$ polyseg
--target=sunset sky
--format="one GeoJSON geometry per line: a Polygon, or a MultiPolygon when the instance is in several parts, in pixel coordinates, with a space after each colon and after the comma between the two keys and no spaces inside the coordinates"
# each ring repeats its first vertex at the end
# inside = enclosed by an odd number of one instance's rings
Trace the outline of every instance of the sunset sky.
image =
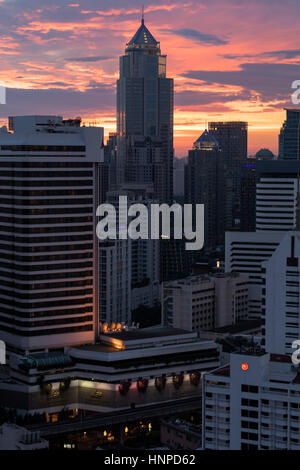
{"type": "Polygon", "coordinates": [[[74,3],[61,0],[0,0],[0,84],[7,86],[7,105],[0,105],[0,121],[4,124],[8,115],[29,114],[58,114],[67,117],[81,116],[85,122],[104,126],[106,135],[115,129],[115,83],[118,76],[119,56],[123,54],[126,42],[130,40],[140,25],[142,3],[145,3],[145,24],[161,45],[162,53],[167,55],[168,76],[175,78],[175,144],[176,156],[184,156],[210,120],[245,120],[249,122],[249,155],[264,146],[277,153],[277,136],[285,114],[282,108],[291,106],[291,82],[300,79],[300,35],[299,30],[300,0],[211,0],[207,1],[171,0],[152,1],[128,0],[86,0],[74,3]]]}

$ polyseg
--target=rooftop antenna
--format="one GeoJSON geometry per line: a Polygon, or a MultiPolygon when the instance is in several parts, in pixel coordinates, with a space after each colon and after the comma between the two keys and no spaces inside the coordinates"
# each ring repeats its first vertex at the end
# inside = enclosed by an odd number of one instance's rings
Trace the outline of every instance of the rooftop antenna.
{"type": "Polygon", "coordinates": [[[142,6],[142,17],[141,22],[143,26],[144,23],[144,3],[142,6]]]}

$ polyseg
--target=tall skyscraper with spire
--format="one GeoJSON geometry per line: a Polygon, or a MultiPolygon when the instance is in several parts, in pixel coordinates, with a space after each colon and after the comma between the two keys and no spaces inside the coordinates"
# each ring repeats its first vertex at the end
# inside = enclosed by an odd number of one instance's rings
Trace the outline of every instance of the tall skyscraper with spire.
{"type": "Polygon", "coordinates": [[[166,56],[161,54],[160,43],[155,39],[146,26],[142,15],[141,25],[131,40],[126,44],[125,55],[120,57],[120,77],[117,83],[117,122],[119,183],[131,183],[148,184],[153,186],[155,199],[166,202],[172,200],[173,193],[173,79],[166,78],[166,56]]]}

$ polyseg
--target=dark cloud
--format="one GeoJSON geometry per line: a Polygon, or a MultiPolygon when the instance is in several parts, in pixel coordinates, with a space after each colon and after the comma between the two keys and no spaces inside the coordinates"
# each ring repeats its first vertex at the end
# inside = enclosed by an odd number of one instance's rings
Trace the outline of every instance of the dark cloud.
{"type": "Polygon", "coordinates": [[[195,79],[208,84],[217,83],[223,85],[230,85],[242,87],[244,90],[253,91],[259,94],[261,98],[267,101],[278,100],[290,100],[291,91],[291,85],[294,80],[300,79],[300,66],[295,64],[261,63],[245,63],[240,65],[240,69],[232,71],[203,71],[205,70],[192,71],[182,74],[183,76],[191,79],[195,79]]]}
{"type": "Polygon", "coordinates": [[[214,103],[225,103],[240,100],[251,100],[251,96],[250,92],[246,91],[242,91],[239,93],[234,94],[224,93],[194,91],[185,90],[187,91],[175,92],[175,106],[193,106],[206,105],[214,103]]]}
{"type": "Polygon", "coordinates": [[[197,30],[192,29],[188,28],[183,28],[181,29],[175,29],[177,30],[169,29],[161,29],[162,32],[166,32],[180,36],[185,38],[204,43],[212,45],[223,45],[228,44],[228,41],[221,38],[215,35],[211,34],[203,33],[197,30]]]}
{"type": "Polygon", "coordinates": [[[75,89],[61,89],[57,88],[43,89],[17,89],[7,88],[6,100],[8,104],[0,106],[0,117],[6,117],[9,115],[23,115],[25,110],[31,114],[53,114],[73,116],[81,113],[82,111],[87,112],[95,112],[104,111],[113,112],[115,103],[115,92],[114,88],[102,85],[98,85],[100,86],[89,89],[84,92],[81,92],[75,89]]]}
{"type": "Polygon", "coordinates": [[[240,59],[255,58],[259,58],[266,59],[264,58],[280,59],[278,60],[285,59],[291,59],[300,57],[300,49],[292,49],[290,50],[282,50],[268,51],[257,54],[250,54],[238,55],[228,54],[220,55],[223,57],[229,59],[240,59]]]}
{"type": "Polygon", "coordinates": [[[74,62],[92,62],[103,61],[113,59],[113,57],[97,56],[89,56],[85,57],[80,57],[66,58],[63,60],[74,62]]]}

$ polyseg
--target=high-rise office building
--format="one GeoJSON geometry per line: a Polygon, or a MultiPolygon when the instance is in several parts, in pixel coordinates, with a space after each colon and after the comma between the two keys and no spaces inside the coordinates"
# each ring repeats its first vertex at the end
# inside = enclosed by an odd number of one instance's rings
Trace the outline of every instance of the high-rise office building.
{"type": "Polygon", "coordinates": [[[117,83],[117,132],[118,136],[117,153],[118,166],[120,170],[119,178],[121,183],[153,183],[155,199],[165,202],[171,201],[173,196],[173,79],[166,78],[166,56],[161,54],[160,44],[155,39],[142,20],[141,25],[134,36],[126,45],[125,54],[120,59],[120,77],[117,83]]]}
{"type": "Polygon", "coordinates": [[[99,165],[103,158],[102,142],[103,128],[80,127],[80,120],[64,120],[57,116],[25,116],[10,118],[10,128],[13,132],[1,131],[0,138],[1,246],[0,250],[1,280],[0,304],[1,308],[0,325],[1,339],[6,341],[8,351],[35,351],[75,344],[93,342],[97,333],[98,323],[98,246],[95,230],[95,215],[99,197],[99,165]]]}
{"type": "Polygon", "coordinates": [[[187,164],[185,167],[185,203],[190,204],[204,204],[204,252],[209,253],[215,251],[218,246],[224,244],[224,237],[225,233],[224,226],[225,201],[224,194],[224,176],[223,155],[219,150],[219,145],[216,139],[206,130],[193,145],[193,150],[189,151],[187,164]]]}
{"type": "Polygon", "coordinates": [[[103,323],[111,324],[120,322],[128,325],[131,321],[131,244],[129,240],[115,240],[100,241],[99,246],[99,320],[103,323]]]}
{"type": "Polygon", "coordinates": [[[288,160],[300,160],[300,109],[286,109],[286,118],[280,131],[279,138],[279,159],[288,160]]]}
{"type": "Polygon", "coordinates": [[[104,160],[106,165],[108,165],[109,171],[109,190],[115,190],[118,186],[118,185],[121,180],[119,173],[119,169],[117,163],[117,133],[109,133],[109,137],[104,148],[104,160]]]}
{"type": "Polygon", "coordinates": [[[219,143],[219,147],[224,161],[224,175],[226,191],[225,220],[225,230],[241,230],[241,179],[242,165],[245,161],[247,157],[247,134],[248,126],[247,122],[209,122],[209,131],[219,143]]]}
{"type": "Polygon", "coordinates": [[[194,257],[193,251],[187,251],[185,248],[185,239],[178,239],[174,238],[174,234],[172,229],[170,239],[161,239],[160,246],[160,282],[163,282],[172,280],[181,279],[191,274],[194,257]]]}
{"type": "MultiPolygon", "coordinates": [[[[99,277],[99,303],[100,321],[110,324],[122,322],[127,325],[131,323],[131,312],[140,306],[153,307],[159,300],[159,276],[160,240],[150,238],[133,240],[128,235],[127,239],[106,240],[99,243],[100,266],[99,277]]],[[[127,208],[136,203],[141,204],[148,208],[147,222],[150,235],[151,217],[150,205],[153,201],[152,196],[152,189],[141,185],[124,185],[121,189],[107,192],[107,202],[114,206],[117,214],[117,230],[119,226],[119,197],[127,197],[127,208]]]]}
{"type": "Polygon", "coordinates": [[[245,160],[242,164],[241,175],[241,205],[240,230],[244,232],[255,231],[256,209],[256,161],[253,157],[245,160]]]}
{"type": "Polygon", "coordinates": [[[262,313],[262,300],[263,276],[261,272],[262,262],[268,259],[274,252],[283,238],[286,231],[291,230],[296,226],[298,199],[300,188],[300,160],[291,161],[273,160],[269,161],[256,161],[256,232],[226,232],[225,264],[227,272],[235,271],[249,275],[249,318],[260,318],[262,313]]]}
{"type": "Polygon", "coordinates": [[[174,167],[173,171],[174,183],[174,199],[179,203],[183,202],[184,198],[184,180],[185,166],[187,162],[187,157],[182,157],[184,158],[174,158],[174,167]]]}
{"type": "Polygon", "coordinates": [[[99,180],[100,178],[99,185],[99,204],[105,203],[107,196],[107,194],[111,187],[111,183],[110,179],[111,171],[110,164],[106,162],[102,162],[100,163],[99,164],[99,180]]]}

